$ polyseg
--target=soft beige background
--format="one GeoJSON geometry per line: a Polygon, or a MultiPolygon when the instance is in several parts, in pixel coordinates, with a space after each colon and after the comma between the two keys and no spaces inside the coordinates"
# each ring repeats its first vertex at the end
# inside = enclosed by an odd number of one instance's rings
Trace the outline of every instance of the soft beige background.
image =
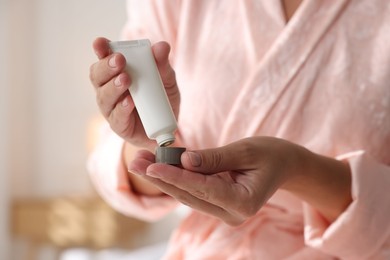
{"type": "Polygon", "coordinates": [[[90,85],[88,77],[90,64],[96,59],[90,45],[94,38],[102,35],[114,39],[119,39],[120,30],[125,21],[125,0],[0,0],[0,116],[1,120],[0,131],[0,259],[10,259],[10,249],[8,207],[11,200],[15,198],[53,197],[67,195],[88,195],[93,193],[85,167],[88,151],[88,134],[92,134],[89,125],[98,114],[93,89],[90,85]]]}

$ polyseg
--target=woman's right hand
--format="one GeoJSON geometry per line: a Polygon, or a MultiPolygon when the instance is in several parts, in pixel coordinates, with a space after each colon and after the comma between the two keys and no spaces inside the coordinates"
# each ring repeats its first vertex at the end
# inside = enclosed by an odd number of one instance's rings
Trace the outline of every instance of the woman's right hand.
{"type": "MultiPolygon", "coordinates": [[[[125,72],[126,62],[125,57],[119,53],[113,53],[109,47],[109,40],[102,38],[97,38],[93,43],[93,48],[99,60],[90,66],[90,80],[96,91],[97,103],[101,112],[111,126],[112,130],[126,141],[136,146],[143,147],[151,149],[156,146],[156,142],[147,137],[134,105],[134,103],[129,93],[128,89],[131,84],[131,79],[129,74],[125,72]]],[[[178,89],[174,70],[171,67],[168,59],[170,48],[169,44],[165,42],[158,42],[151,47],[166,91],[176,118],[178,117],[180,100],[180,94],[178,89]]]]}

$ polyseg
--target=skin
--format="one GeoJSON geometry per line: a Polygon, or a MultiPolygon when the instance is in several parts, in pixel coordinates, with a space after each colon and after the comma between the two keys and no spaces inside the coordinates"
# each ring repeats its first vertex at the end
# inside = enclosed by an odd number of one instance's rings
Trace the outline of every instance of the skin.
{"type": "MultiPolygon", "coordinates": [[[[90,70],[90,80],[96,92],[96,98],[98,106],[102,114],[109,123],[114,132],[126,141],[123,150],[123,157],[125,165],[128,165],[134,156],[134,151],[140,147],[153,151],[156,144],[147,138],[144,131],[138,115],[134,107],[134,103],[129,93],[128,89],[131,84],[131,80],[128,74],[124,72],[125,64],[125,57],[119,53],[112,53],[108,47],[109,40],[104,38],[97,38],[93,43],[93,48],[98,58],[97,62],[91,65],[90,70]]],[[[177,117],[179,113],[180,94],[177,85],[174,71],[168,61],[168,57],[170,50],[170,46],[165,42],[156,43],[152,48],[158,68],[175,115],[177,117]]],[[[135,191],[147,195],[160,195],[161,191],[152,184],[137,176],[129,174],[129,178],[135,191]]],[[[176,136],[175,145],[181,146],[180,136],[176,136]]]]}
{"type": "Polygon", "coordinates": [[[239,225],[255,214],[278,189],[284,189],[294,194],[314,207],[330,222],[334,221],[345,209],[351,202],[350,186],[351,182],[350,170],[348,164],[313,153],[303,147],[281,139],[270,137],[251,137],[222,147],[211,149],[185,152],[181,157],[182,168],[161,164],[154,163],[154,156],[151,152],[144,150],[137,153],[134,160],[129,164],[129,171],[142,177],[152,183],[163,192],[175,198],[179,201],[195,209],[217,217],[231,225],[239,225]]]}
{"type": "MultiPolygon", "coordinates": [[[[121,54],[110,52],[107,38],[97,38],[92,45],[99,60],[90,67],[90,79],[96,91],[97,103],[102,113],[114,131],[126,141],[123,150],[123,162],[128,168],[130,181],[134,191],[144,195],[155,196],[166,194],[195,209],[216,217],[231,225],[240,225],[255,214],[278,189],[287,190],[313,206],[331,223],[346,209],[352,200],[351,195],[351,172],[348,164],[343,162],[314,153],[301,146],[281,139],[270,137],[252,137],[218,148],[185,152],[181,158],[182,168],[156,163],[153,152],[155,143],[146,137],[128,90],[132,79],[124,72],[125,60],[121,54]],[[147,148],[139,151],[139,147],[147,148]]],[[[174,71],[170,65],[168,59],[170,48],[166,42],[158,42],[152,48],[156,62],[176,117],[179,113],[180,95],[177,85],[174,71]]],[[[300,0],[284,0],[283,4],[288,22],[299,5],[300,0]]],[[[176,146],[182,146],[180,135],[177,135],[176,146]]]]}
{"type": "Polygon", "coordinates": [[[287,22],[291,19],[295,12],[298,8],[302,1],[303,0],[283,0],[282,3],[285,15],[286,20],[287,22]]]}
{"type": "MultiPolygon", "coordinates": [[[[134,158],[134,151],[139,147],[145,147],[152,151],[156,145],[146,137],[137,114],[134,109],[134,104],[129,94],[128,89],[131,84],[131,78],[124,72],[125,62],[125,58],[119,53],[113,55],[108,46],[109,39],[101,38],[97,38],[93,44],[93,48],[99,60],[90,67],[90,80],[96,91],[96,100],[102,114],[110,124],[113,130],[126,141],[123,150],[123,160],[126,166],[131,162],[131,158],[134,158]]],[[[168,58],[170,47],[167,43],[161,42],[153,46],[153,50],[158,68],[161,75],[168,95],[176,117],[178,116],[179,112],[180,94],[177,85],[174,71],[169,63],[168,58]]],[[[134,190],[142,194],[149,195],[160,195],[161,191],[152,184],[142,178],[131,175],[129,177],[134,190]]],[[[283,0],[282,2],[287,22],[291,18],[302,0],[283,0]]],[[[174,144],[181,147],[180,135],[174,144]]]]}
{"type": "MultiPolygon", "coordinates": [[[[301,146],[281,139],[270,137],[252,137],[218,148],[185,152],[182,156],[182,168],[161,164],[156,164],[153,152],[154,144],[146,137],[127,89],[131,83],[131,79],[124,71],[125,61],[123,55],[110,53],[107,39],[98,38],[93,45],[99,61],[91,66],[90,77],[96,91],[98,106],[114,131],[126,141],[123,150],[123,160],[129,171],[129,180],[137,193],[153,196],[167,194],[193,208],[217,217],[231,225],[239,225],[256,213],[277,189],[286,189],[314,207],[330,222],[334,221],[338,216],[351,203],[351,174],[348,164],[313,153],[301,146]],[[137,145],[148,149],[136,152],[137,145]],[[119,80],[120,84],[115,85],[115,80],[119,80]],[[123,104],[126,99],[127,104],[123,104]]],[[[175,78],[175,74],[168,61],[169,47],[167,43],[161,42],[153,46],[153,51],[169,98],[177,117],[180,97],[175,78]]],[[[180,146],[181,140],[178,134],[176,145],[180,146]]]]}

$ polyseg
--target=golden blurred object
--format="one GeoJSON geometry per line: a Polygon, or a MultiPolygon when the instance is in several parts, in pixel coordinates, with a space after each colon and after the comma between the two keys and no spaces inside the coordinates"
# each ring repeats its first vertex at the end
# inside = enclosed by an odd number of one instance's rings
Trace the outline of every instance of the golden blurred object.
{"type": "Polygon", "coordinates": [[[21,238],[28,241],[33,245],[51,245],[61,250],[73,247],[83,247],[93,249],[100,249],[112,247],[131,249],[137,246],[136,239],[144,232],[148,225],[147,223],[131,218],[125,216],[115,211],[99,198],[59,198],[55,199],[21,199],[17,200],[12,203],[12,233],[15,238],[21,238]]]}

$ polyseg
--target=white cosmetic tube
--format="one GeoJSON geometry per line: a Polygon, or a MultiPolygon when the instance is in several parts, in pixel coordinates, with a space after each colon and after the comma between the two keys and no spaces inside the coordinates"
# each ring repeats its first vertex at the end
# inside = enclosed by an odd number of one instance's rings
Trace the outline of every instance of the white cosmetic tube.
{"type": "Polygon", "coordinates": [[[142,40],[110,42],[110,47],[113,52],[118,52],[123,54],[126,60],[126,70],[130,75],[132,83],[129,90],[142,123],[146,133],[149,139],[156,140],[159,146],[167,146],[171,144],[175,141],[174,133],[177,128],[177,123],[166,93],[152,53],[150,40],[143,39],[142,40]]]}

